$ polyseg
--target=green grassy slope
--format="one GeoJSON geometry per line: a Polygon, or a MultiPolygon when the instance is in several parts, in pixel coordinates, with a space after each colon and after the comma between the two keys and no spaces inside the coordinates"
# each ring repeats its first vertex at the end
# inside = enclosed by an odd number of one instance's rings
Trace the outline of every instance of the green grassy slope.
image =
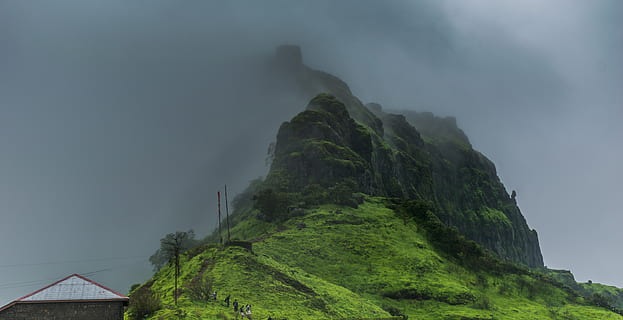
{"type": "Polygon", "coordinates": [[[251,304],[255,318],[264,319],[271,315],[295,319],[304,314],[306,318],[319,319],[331,317],[342,318],[359,310],[366,314],[383,316],[388,314],[377,306],[342,287],[335,285],[302,270],[281,264],[267,256],[254,254],[240,247],[231,246],[226,248],[208,248],[198,255],[183,262],[181,281],[180,285],[182,294],[178,302],[178,308],[173,307],[173,268],[167,267],[156,274],[151,288],[162,301],[164,308],[153,315],[151,319],[169,319],[173,318],[194,319],[234,318],[233,308],[227,308],[222,301],[228,293],[242,304],[251,304]],[[192,300],[189,285],[200,278],[206,279],[219,294],[217,302],[192,300]]]}
{"type": "Polygon", "coordinates": [[[405,221],[385,205],[382,198],[366,198],[366,202],[355,209],[328,205],[309,210],[303,215],[279,224],[270,224],[257,220],[250,214],[233,228],[231,236],[241,239],[254,240],[252,252],[237,246],[222,247],[213,245],[195,249],[185,255],[182,262],[181,295],[177,308],[172,306],[173,268],[168,266],[157,273],[154,278],[132,294],[149,287],[159,298],[163,307],[149,319],[235,319],[233,310],[222,305],[222,300],[228,294],[242,303],[253,305],[253,319],[267,319],[269,315],[276,319],[364,319],[387,318],[394,314],[404,313],[410,319],[623,319],[623,317],[601,308],[586,305],[583,299],[528,273],[493,273],[463,266],[430,243],[422,226],[412,221],[405,221]],[[192,283],[199,283],[204,279],[219,293],[219,302],[207,302],[192,298],[192,283]]]}
{"type": "Polygon", "coordinates": [[[597,283],[577,283],[582,288],[580,292],[584,292],[586,296],[592,297],[597,299],[601,299],[608,304],[617,308],[623,310],[623,289],[613,286],[597,283]]]}
{"type": "Polygon", "coordinates": [[[591,300],[598,305],[606,305],[611,308],[615,308],[619,310],[623,310],[623,289],[608,285],[598,283],[594,283],[591,281],[584,283],[577,282],[571,272],[567,270],[552,270],[550,269],[545,271],[549,276],[566,285],[572,288],[578,292],[583,296],[591,300]]]}

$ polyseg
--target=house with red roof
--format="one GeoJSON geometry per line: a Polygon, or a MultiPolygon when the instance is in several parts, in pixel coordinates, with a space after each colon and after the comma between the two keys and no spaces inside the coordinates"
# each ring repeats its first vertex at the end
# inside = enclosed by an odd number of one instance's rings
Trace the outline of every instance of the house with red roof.
{"type": "Polygon", "coordinates": [[[129,304],[129,298],[78,274],[73,274],[32,293],[18,299],[0,308],[0,320],[86,320],[123,320],[124,308],[129,304]]]}

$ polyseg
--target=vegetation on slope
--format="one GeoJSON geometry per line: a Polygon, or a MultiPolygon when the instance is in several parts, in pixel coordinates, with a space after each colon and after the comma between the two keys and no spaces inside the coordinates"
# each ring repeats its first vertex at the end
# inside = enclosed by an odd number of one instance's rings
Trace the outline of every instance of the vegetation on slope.
{"type": "Polygon", "coordinates": [[[623,319],[618,315],[598,307],[588,305],[588,301],[552,283],[545,281],[527,270],[501,262],[474,243],[465,239],[453,230],[442,225],[434,215],[429,216],[425,205],[414,203],[404,205],[393,200],[366,197],[366,201],[357,208],[326,205],[307,210],[305,214],[279,223],[268,223],[250,215],[244,220],[249,224],[238,224],[232,230],[233,237],[254,241],[252,251],[236,246],[204,245],[185,254],[182,260],[181,287],[178,308],[173,307],[173,268],[168,266],[160,270],[151,281],[134,290],[132,295],[148,288],[159,298],[162,308],[149,319],[235,319],[233,310],[224,306],[221,301],[228,295],[244,304],[251,303],[254,319],[267,319],[269,315],[276,319],[370,319],[401,315],[414,319],[623,319]],[[218,292],[219,301],[206,302],[192,297],[193,283],[204,283],[218,292]],[[250,233],[247,227],[251,224],[261,225],[250,233]],[[477,265],[486,262],[487,267],[477,265]]]}
{"type": "Polygon", "coordinates": [[[587,299],[591,300],[594,304],[606,307],[623,315],[623,289],[612,286],[592,282],[591,280],[585,283],[578,283],[571,272],[566,270],[555,270],[548,269],[544,272],[548,276],[576,291],[587,299]]]}

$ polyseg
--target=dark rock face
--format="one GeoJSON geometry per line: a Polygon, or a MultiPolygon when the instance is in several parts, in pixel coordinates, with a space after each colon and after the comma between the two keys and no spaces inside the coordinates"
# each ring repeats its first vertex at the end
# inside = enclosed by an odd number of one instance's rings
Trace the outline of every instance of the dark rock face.
{"type": "Polygon", "coordinates": [[[299,114],[289,122],[284,123],[279,130],[275,152],[275,158],[269,178],[275,180],[277,175],[273,170],[277,170],[281,175],[278,179],[286,179],[287,183],[284,189],[288,191],[301,190],[307,186],[316,184],[326,188],[340,180],[351,179],[357,182],[361,189],[368,193],[373,191],[365,188],[370,182],[372,171],[370,165],[372,149],[370,134],[365,127],[358,124],[350,117],[344,105],[333,96],[325,95],[319,95],[310,102],[307,110],[299,114]]]}
{"type": "Polygon", "coordinates": [[[516,204],[506,192],[496,173],[495,166],[488,159],[478,152],[472,149],[453,148],[447,145],[442,147],[446,151],[435,152],[434,148],[429,147],[430,154],[436,159],[432,162],[434,193],[435,201],[441,209],[440,218],[449,225],[455,226],[469,238],[482,244],[504,258],[515,261],[519,261],[531,267],[543,267],[543,262],[536,232],[530,229],[516,204]]]}
{"type": "Polygon", "coordinates": [[[401,114],[386,113],[379,104],[371,104],[369,109],[356,98],[345,83],[334,76],[305,67],[299,82],[303,90],[310,93],[329,92],[315,96],[305,110],[281,126],[277,138],[274,161],[265,182],[286,192],[300,192],[311,185],[329,188],[346,181],[353,186],[352,191],[374,195],[428,200],[436,204],[438,217],[448,225],[458,228],[464,235],[496,253],[501,257],[533,267],[543,267],[543,261],[536,232],[530,229],[515,202],[508,194],[498,178],[494,164],[472,147],[467,137],[457,126],[455,118],[439,118],[430,113],[405,112],[401,114]]]}

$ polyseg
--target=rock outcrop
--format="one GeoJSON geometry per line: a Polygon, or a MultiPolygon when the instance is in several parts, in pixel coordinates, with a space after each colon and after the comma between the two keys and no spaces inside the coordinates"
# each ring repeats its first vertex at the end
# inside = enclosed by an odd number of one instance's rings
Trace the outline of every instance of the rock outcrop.
{"type": "Polygon", "coordinates": [[[515,202],[507,192],[498,177],[494,164],[482,154],[472,148],[468,138],[458,127],[454,118],[440,118],[425,112],[385,112],[380,104],[365,105],[353,95],[346,83],[334,76],[303,66],[299,48],[289,46],[278,49],[277,59],[284,59],[280,72],[293,69],[292,77],[296,78],[301,90],[313,97],[305,110],[281,126],[277,136],[274,159],[265,183],[276,189],[291,193],[303,192],[310,189],[341,190],[348,188],[353,192],[360,192],[373,195],[431,201],[436,207],[439,218],[448,225],[455,227],[465,235],[506,259],[532,267],[543,267],[543,261],[536,232],[530,229],[515,202]]]}

